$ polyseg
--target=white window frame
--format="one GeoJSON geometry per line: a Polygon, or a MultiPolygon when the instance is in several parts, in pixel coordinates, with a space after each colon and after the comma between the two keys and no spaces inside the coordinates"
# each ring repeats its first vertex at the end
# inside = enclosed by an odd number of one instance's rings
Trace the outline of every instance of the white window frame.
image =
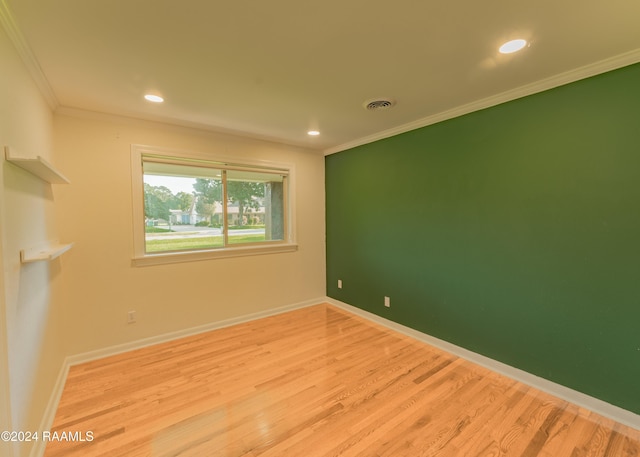
{"type": "Polygon", "coordinates": [[[131,148],[131,168],[133,223],[133,244],[134,252],[132,262],[134,266],[146,266],[160,264],[197,261],[255,255],[291,252],[297,250],[295,223],[295,166],[291,164],[257,160],[239,160],[195,152],[178,151],[152,146],[133,144],[131,148]],[[287,189],[285,200],[285,208],[286,240],[278,241],[243,245],[239,244],[219,248],[151,253],[147,253],[145,247],[145,225],[143,167],[143,155],[161,156],[169,159],[201,160],[223,164],[229,166],[260,167],[274,169],[286,170],[288,176],[287,189]]]}

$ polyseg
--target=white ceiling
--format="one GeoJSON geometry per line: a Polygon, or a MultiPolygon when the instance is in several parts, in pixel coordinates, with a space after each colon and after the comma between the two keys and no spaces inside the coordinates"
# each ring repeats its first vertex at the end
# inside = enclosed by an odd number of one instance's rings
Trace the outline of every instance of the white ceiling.
{"type": "Polygon", "coordinates": [[[325,0],[311,3],[303,0],[4,0],[0,5],[2,21],[56,110],[75,108],[242,134],[332,152],[624,65],[640,61],[640,0],[483,0],[325,0]],[[496,50],[506,39],[526,38],[531,45],[517,54],[502,55],[496,50]],[[362,105],[366,100],[382,97],[393,97],[398,104],[390,110],[367,112],[362,105]],[[163,95],[167,102],[153,105],[142,98],[147,91],[163,95]],[[320,130],[322,135],[312,138],[305,133],[310,129],[320,130]]]}

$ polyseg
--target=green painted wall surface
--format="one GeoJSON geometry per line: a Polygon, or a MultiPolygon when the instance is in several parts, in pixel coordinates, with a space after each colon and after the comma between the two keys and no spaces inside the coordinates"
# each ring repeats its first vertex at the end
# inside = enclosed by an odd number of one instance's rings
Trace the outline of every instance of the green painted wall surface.
{"type": "Polygon", "coordinates": [[[640,414],[640,133],[640,63],[558,88],[326,157],[327,265],[328,296],[640,414]],[[391,297],[391,308],[383,307],[383,296],[391,297]],[[337,279],[343,280],[343,289],[337,289],[337,279]]]}

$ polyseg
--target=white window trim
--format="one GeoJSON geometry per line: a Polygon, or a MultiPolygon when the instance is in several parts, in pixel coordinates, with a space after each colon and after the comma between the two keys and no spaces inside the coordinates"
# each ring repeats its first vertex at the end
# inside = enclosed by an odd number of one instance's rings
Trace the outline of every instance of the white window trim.
{"type": "Polygon", "coordinates": [[[245,256],[292,252],[297,250],[295,220],[295,194],[295,168],[294,164],[259,160],[241,160],[201,153],[180,151],[145,145],[131,144],[131,169],[133,224],[133,244],[134,252],[132,262],[133,266],[146,266],[173,263],[198,261],[245,256]],[[206,160],[227,163],[241,163],[242,165],[286,169],[288,173],[287,231],[288,239],[281,242],[265,243],[201,250],[154,253],[150,254],[145,252],[144,196],[143,185],[143,173],[142,160],[143,154],[150,154],[177,158],[206,160]]]}

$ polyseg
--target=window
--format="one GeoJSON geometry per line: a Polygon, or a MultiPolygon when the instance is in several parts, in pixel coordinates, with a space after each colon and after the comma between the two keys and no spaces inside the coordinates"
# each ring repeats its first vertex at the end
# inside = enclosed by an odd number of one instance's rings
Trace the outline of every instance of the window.
{"type": "Polygon", "coordinates": [[[207,259],[211,258],[290,251],[296,249],[293,236],[290,200],[292,167],[268,163],[232,163],[195,154],[190,155],[134,145],[132,149],[132,177],[134,205],[134,264],[139,265],[207,259]]]}

